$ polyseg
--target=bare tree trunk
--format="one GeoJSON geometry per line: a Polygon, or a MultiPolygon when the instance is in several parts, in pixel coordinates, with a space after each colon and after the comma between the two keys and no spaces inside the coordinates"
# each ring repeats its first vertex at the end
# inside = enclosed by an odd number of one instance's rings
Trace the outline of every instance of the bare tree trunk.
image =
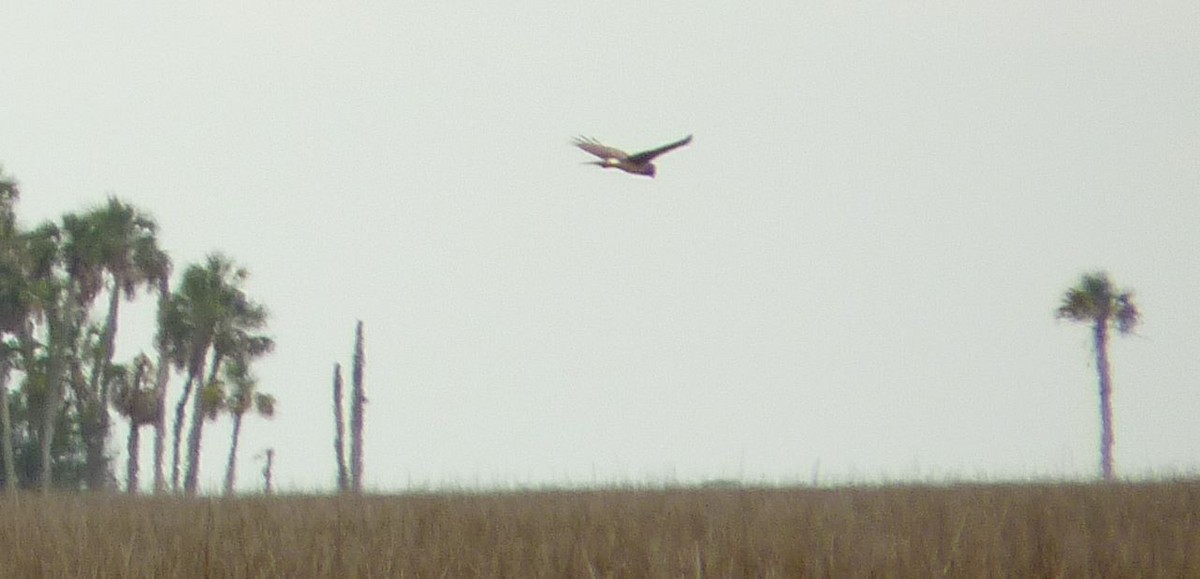
{"type": "Polygon", "coordinates": [[[362,493],[363,455],[363,439],[364,411],[363,406],[366,400],[363,381],[363,375],[365,363],[364,347],[363,324],[361,320],[357,322],[352,375],[352,402],[350,422],[351,434],[351,481],[354,493],[358,494],[362,493]]]}
{"type": "Polygon", "coordinates": [[[1097,369],[1099,376],[1101,408],[1101,464],[1103,480],[1108,481],[1113,481],[1115,477],[1113,459],[1114,433],[1113,428],[1113,414],[1111,397],[1112,391],[1110,368],[1107,355],[1108,319],[1097,319],[1094,328],[1094,341],[1097,369]]]}
{"type": "Polygon", "coordinates": [[[274,449],[266,449],[266,463],[262,472],[264,479],[264,494],[269,495],[273,494],[273,480],[272,482],[273,467],[274,449]]]}
{"type": "Polygon", "coordinates": [[[170,374],[170,365],[166,330],[163,326],[163,317],[167,309],[169,297],[169,283],[165,275],[159,282],[159,290],[160,294],[158,308],[159,326],[156,347],[158,351],[157,373],[155,384],[157,411],[154,426],[154,494],[160,494],[166,492],[166,483],[164,474],[165,434],[165,412],[167,385],[170,374]]]}
{"type": "MultiPolygon", "coordinates": [[[[12,435],[12,424],[9,400],[8,378],[11,366],[8,359],[9,352],[0,352],[0,453],[0,460],[4,461],[5,488],[8,495],[12,496],[17,492],[19,483],[16,472],[15,458],[12,435]]],[[[7,347],[0,344],[0,348],[7,347]]]]}
{"type": "Polygon", "coordinates": [[[349,490],[349,477],[345,457],[345,425],[343,407],[343,384],[340,364],[335,363],[333,378],[334,415],[336,428],[334,444],[337,469],[337,483],[339,492],[344,493],[349,490]]]}
{"type": "Polygon", "coordinates": [[[227,465],[224,484],[224,491],[227,496],[232,496],[234,492],[236,465],[236,459],[242,422],[243,413],[233,413],[233,426],[230,450],[227,465]]]}
{"type": "Polygon", "coordinates": [[[140,430],[140,425],[134,420],[130,420],[129,432],[127,446],[128,459],[127,466],[127,493],[132,495],[138,493],[139,482],[138,478],[139,472],[140,430]]]}

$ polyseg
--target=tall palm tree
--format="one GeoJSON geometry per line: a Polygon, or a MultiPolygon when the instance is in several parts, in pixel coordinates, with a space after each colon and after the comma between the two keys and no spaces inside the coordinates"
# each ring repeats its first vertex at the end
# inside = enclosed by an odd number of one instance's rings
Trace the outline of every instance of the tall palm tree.
{"type": "MultiPolygon", "coordinates": [[[[112,358],[103,354],[105,350],[111,351],[111,343],[105,337],[107,330],[90,322],[93,304],[105,287],[105,273],[109,259],[109,232],[101,226],[102,220],[95,211],[82,214],[68,213],[61,218],[60,256],[61,264],[67,275],[63,281],[67,289],[61,308],[61,333],[50,345],[59,349],[59,358],[65,366],[64,382],[71,388],[85,452],[85,481],[89,489],[98,490],[108,487],[111,477],[105,447],[109,426],[109,413],[106,388],[99,380],[105,360],[112,358]],[[91,362],[95,385],[84,372],[84,362],[91,362]]],[[[121,288],[114,286],[113,292],[119,303],[121,288]]],[[[115,333],[115,323],[107,325],[115,333]]]]}
{"type": "MultiPolygon", "coordinates": [[[[84,215],[69,213],[61,218],[60,256],[61,264],[68,276],[62,280],[67,289],[59,311],[61,315],[59,336],[51,338],[51,348],[58,351],[57,359],[65,366],[61,380],[73,390],[77,414],[80,420],[80,429],[86,448],[86,468],[88,487],[94,490],[103,486],[101,473],[108,471],[103,445],[94,443],[102,428],[100,415],[107,416],[107,408],[101,406],[95,392],[88,390],[82,367],[82,358],[85,351],[97,348],[98,327],[87,328],[91,306],[103,287],[96,232],[90,220],[84,215]]],[[[49,329],[55,329],[53,318],[49,329]]],[[[61,374],[56,368],[53,375],[61,374]]],[[[54,387],[53,392],[57,393],[60,389],[54,387]]]]}
{"type": "Polygon", "coordinates": [[[18,231],[13,206],[19,195],[15,182],[0,171],[0,340],[6,339],[1,333],[10,331],[16,342],[8,341],[20,355],[8,360],[22,369],[25,381],[21,391],[30,422],[40,423],[29,432],[38,449],[40,468],[28,469],[45,490],[60,473],[75,481],[81,472],[90,487],[99,488],[110,480],[104,448],[108,433],[107,384],[100,379],[111,360],[116,331],[117,307],[122,290],[128,297],[139,283],[150,283],[146,272],[157,272],[170,266],[165,254],[157,249],[153,234],[157,227],[131,207],[111,198],[107,206],[81,214],[68,213],[57,223],[48,222],[31,231],[18,231]],[[107,285],[110,289],[107,322],[101,326],[89,325],[91,304],[107,285]],[[70,386],[74,405],[63,410],[67,392],[64,386],[70,386]],[[86,469],[79,469],[77,458],[85,458],[86,469]],[[81,438],[87,451],[79,455],[81,438]]]}
{"type": "MultiPolygon", "coordinates": [[[[185,270],[179,288],[168,297],[165,311],[160,313],[160,331],[175,366],[186,373],[183,391],[175,408],[172,443],[171,488],[177,491],[179,486],[182,432],[188,404],[197,385],[203,380],[205,364],[211,347],[217,319],[221,314],[221,285],[229,283],[240,283],[241,271],[227,271],[233,267],[224,256],[210,255],[205,265],[191,265],[185,270]]],[[[215,379],[215,367],[220,361],[215,359],[209,382],[215,379]]]]}
{"type": "MultiPolygon", "coordinates": [[[[229,310],[233,315],[219,322],[212,344],[212,363],[209,384],[211,389],[197,398],[188,442],[188,460],[185,478],[185,492],[195,494],[198,484],[200,444],[203,421],[198,418],[204,413],[211,419],[215,419],[217,409],[226,409],[225,392],[219,388],[223,385],[215,376],[223,361],[232,361],[244,367],[243,373],[248,374],[250,361],[265,355],[273,350],[274,342],[271,338],[249,332],[265,328],[267,316],[265,308],[248,300],[238,291],[237,297],[230,302],[232,306],[229,310]]],[[[272,414],[274,401],[271,397],[268,401],[272,414]]]]}
{"type": "Polygon", "coordinates": [[[249,299],[241,288],[249,274],[244,268],[236,267],[230,259],[216,252],[208,257],[204,265],[192,265],[185,271],[178,291],[172,295],[164,320],[174,364],[188,373],[183,395],[176,408],[174,431],[172,476],[173,486],[178,487],[181,431],[187,403],[191,401],[193,406],[192,421],[188,439],[188,455],[184,484],[185,493],[194,494],[198,485],[199,461],[203,421],[207,413],[204,388],[200,386],[206,362],[208,367],[208,378],[203,384],[216,385],[219,369],[227,358],[243,355],[254,357],[272,350],[273,343],[269,338],[253,333],[266,327],[267,313],[265,308],[249,299]]]}
{"type": "Polygon", "coordinates": [[[243,418],[246,413],[252,410],[268,419],[274,416],[275,398],[269,394],[257,392],[258,380],[249,372],[249,361],[240,356],[231,360],[224,372],[226,379],[233,389],[226,400],[226,409],[232,415],[233,421],[230,450],[227,463],[224,485],[225,495],[233,495],[236,473],[236,459],[243,418]]]}
{"type": "MultiPolygon", "coordinates": [[[[64,384],[72,348],[76,345],[83,317],[79,310],[80,294],[87,285],[61,277],[59,273],[64,264],[63,231],[55,223],[48,222],[20,236],[19,243],[26,280],[26,296],[30,322],[38,322],[43,328],[44,340],[38,342],[29,326],[22,327],[19,332],[25,367],[27,385],[38,385],[40,402],[37,411],[41,419],[38,438],[40,460],[37,474],[42,492],[49,492],[53,480],[52,451],[64,396],[64,384]],[[43,352],[40,360],[36,355],[39,349],[43,352]]],[[[69,215],[64,218],[64,225],[70,222],[69,215]]]]}
{"type": "MultiPolygon", "coordinates": [[[[197,323],[193,298],[179,289],[168,294],[164,307],[159,314],[159,342],[165,344],[172,363],[177,369],[186,373],[183,390],[175,409],[172,431],[172,450],[171,485],[172,491],[178,491],[180,472],[180,453],[181,435],[187,404],[198,377],[202,375],[204,362],[211,339],[195,327],[197,323]]],[[[201,267],[192,265],[185,271],[182,285],[190,286],[189,295],[204,291],[204,273],[201,267]]]]}
{"type": "MultiPolygon", "coordinates": [[[[46,222],[32,230],[22,231],[16,226],[14,205],[20,194],[15,181],[0,174],[0,331],[14,334],[18,359],[9,361],[20,365],[25,375],[22,390],[29,412],[30,433],[37,446],[38,465],[28,472],[47,491],[53,482],[53,457],[59,422],[64,418],[61,407],[65,393],[63,389],[86,315],[81,298],[92,286],[84,274],[73,279],[64,275],[64,270],[69,270],[67,244],[70,234],[78,232],[81,219],[70,214],[63,217],[62,226],[52,222],[46,222]]],[[[76,244],[72,249],[84,247],[76,244]]]]}
{"type": "Polygon", "coordinates": [[[1109,327],[1115,327],[1122,336],[1133,331],[1140,319],[1140,312],[1132,300],[1133,294],[1130,290],[1119,291],[1111,282],[1106,271],[1084,274],[1079,284],[1067,290],[1057,311],[1057,317],[1075,322],[1091,324],[1098,377],[1101,406],[1101,466],[1103,479],[1108,482],[1114,479],[1113,453],[1114,435],[1111,397],[1112,383],[1108,354],[1109,327]]]}
{"type": "Polygon", "coordinates": [[[135,297],[138,286],[157,287],[159,280],[169,276],[171,262],[165,252],[159,248],[157,238],[158,227],[154,220],[135,207],[110,196],[106,204],[83,215],[83,225],[86,229],[86,241],[89,245],[86,255],[91,275],[107,275],[110,280],[108,309],[91,362],[91,371],[86,392],[94,411],[84,414],[93,421],[84,430],[88,435],[86,442],[88,453],[88,482],[90,489],[102,488],[107,477],[107,458],[103,453],[109,430],[108,402],[110,392],[101,377],[113,356],[122,294],[128,299],[135,297]]]}

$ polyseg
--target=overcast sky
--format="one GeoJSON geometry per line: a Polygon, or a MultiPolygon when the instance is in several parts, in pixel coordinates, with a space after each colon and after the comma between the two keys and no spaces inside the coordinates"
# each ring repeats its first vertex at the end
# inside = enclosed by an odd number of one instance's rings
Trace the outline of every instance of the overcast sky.
{"type": "MultiPolygon", "coordinates": [[[[270,308],[277,351],[257,367],[263,388],[280,398],[276,419],[246,421],[238,487],[260,489],[261,450],[277,449],[276,483],[288,490],[329,490],[334,484],[330,379],[333,362],[349,363],[355,319],[366,323],[368,363],[366,478],[371,488],[741,480],[767,482],[1097,476],[1099,429],[1097,385],[1087,329],[1053,319],[1061,293],[1087,271],[1106,268],[1118,285],[1134,289],[1145,319],[1136,336],[1113,343],[1117,473],[1137,477],[1200,471],[1200,6],[1191,1],[1146,3],[1072,2],[807,4],[799,2],[368,2],[4,2],[0,50],[0,163],[23,185],[19,214],[26,226],[118,196],[155,216],[178,269],[220,249],[253,272],[247,291],[270,308]],[[660,158],[656,180],[589,166],[569,139],[583,134],[632,151],[656,146],[691,134],[695,142],[660,158]]],[[[119,359],[151,347],[153,298],[123,316],[119,359]]],[[[227,418],[206,429],[202,484],[219,488],[230,433],[227,418]]],[[[123,427],[110,446],[123,450],[123,427]]]]}

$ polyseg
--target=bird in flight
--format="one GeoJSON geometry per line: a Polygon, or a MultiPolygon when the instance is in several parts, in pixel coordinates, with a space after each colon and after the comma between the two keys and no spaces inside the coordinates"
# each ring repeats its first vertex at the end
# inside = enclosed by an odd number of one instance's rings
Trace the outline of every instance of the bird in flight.
{"type": "Polygon", "coordinates": [[[598,165],[603,168],[615,168],[633,174],[655,177],[656,167],[651,161],[657,157],[672,150],[689,144],[692,139],[692,134],[681,140],[653,149],[630,155],[618,149],[606,146],[593,139],[582,137],[576,138],[574,144],[581,149],[601,159],[586,163],[598,165]]]}

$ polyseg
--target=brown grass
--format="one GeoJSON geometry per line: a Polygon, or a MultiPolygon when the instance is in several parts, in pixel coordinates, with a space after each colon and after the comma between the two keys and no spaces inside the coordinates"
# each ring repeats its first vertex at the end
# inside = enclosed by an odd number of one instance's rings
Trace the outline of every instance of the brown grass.
{"type": "Polygon", "coordinates": [[[36,577],[321,577],[933,577],[1200,577],[1200,481],[1138,484],[1012,484],[820,489],[703,489],[560,491],[419,494],[336,498],[293,496],[189,500],[76,495],[47,497],[26,495],[0,501],[0,548],[5,576],[36,577]]]}

